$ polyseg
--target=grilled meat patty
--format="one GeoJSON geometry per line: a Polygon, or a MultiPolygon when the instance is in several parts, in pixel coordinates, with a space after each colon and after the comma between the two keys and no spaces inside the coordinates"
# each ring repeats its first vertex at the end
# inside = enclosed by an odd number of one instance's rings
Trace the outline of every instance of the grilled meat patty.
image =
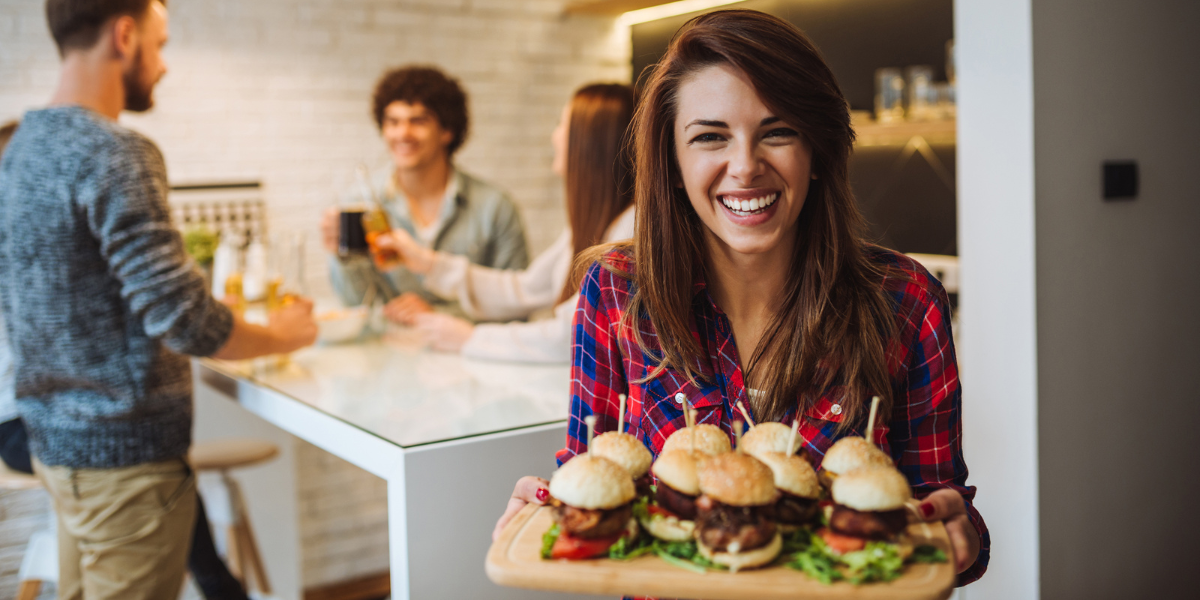
{"type": "Polygon", "coordinates": [[[894,535],[904,531],[907,526],[907,515],[905,509],[901,508],[889,511],[873,512],[858,511],[835,503],[829,522],[830,528],[839,533],[877,540],[885,540],[894,535]]]}
{"type": "Polygon", "coordinates": [[[651,474],[647,473],[634,481],[636,494],[639,498],[649,495],[652,482],[651,474]]]}
{"type": "Polygon", "coordinates": [[[696,518],[697,511],[696,504],[696,498],[678,491],[665,484],[660,481],[656,488],[655,500],[659,506],[671,512],[685,520],[692,520],[696,518]]]}
{"type": "Polygon", "coordinates": [[[696,503],[697,513],[696,520],[698,540],[715,551],[723,552],[728,551],[731,544],[736,544],[739,552],[751,550],[767,545],[775,536],[777,529],[776,524],[767,517],[764,507],[741,507],[726,505],[706,496],[701,496],[696,503]]]}
{"type": "Polygon", "coordinates": [[[818,500],[800,497],[781,490],[779,500],[771,506],[767,516],[781,524],[794,525],[802,525],[807,523],[815,517],[819,508],[818,500]]]}
{"type": "Polygon", "coordinates": [[[553,508],[553,517],[563,530],[573,536],[580,538],[596,538],[605,537],[617,534],[623,531],[632,515],[632,505],[628,503],[614,509],[604,510],[583,509],[560,504],[553,508]]]}

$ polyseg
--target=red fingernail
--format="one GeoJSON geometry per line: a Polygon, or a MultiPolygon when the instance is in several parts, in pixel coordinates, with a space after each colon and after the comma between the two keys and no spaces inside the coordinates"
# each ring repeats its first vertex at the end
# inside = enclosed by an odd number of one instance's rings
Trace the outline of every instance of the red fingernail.
{"type": "Polygon", "coordinates": [[[539,488],[535,494],[536,499],[540,502],[545,502],[549,496],[549,491],[545,488],[539,488]]]}
{"type": "Polygon", "coordinates": [[[935,511],[935,508],[933,504],[929,502],[924,502],[919,507],[922,514],[924,518],[928,518],[932,517],[935,511]]]}

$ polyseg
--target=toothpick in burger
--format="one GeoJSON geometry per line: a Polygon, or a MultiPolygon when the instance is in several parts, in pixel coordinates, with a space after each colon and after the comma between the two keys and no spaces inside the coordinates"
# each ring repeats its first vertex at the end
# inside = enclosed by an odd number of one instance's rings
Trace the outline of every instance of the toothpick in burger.
{"type": "Polygon", "coordinates": [[[703,461],[699,475],[699,489],[702,494],[697,501],[696,536],[698,549],[701,555],[716,564],[727,567],[732,571],[763,566],[773,561],[781,551],[782,539],[775,522],[769,518],[769,512],[778,495],[771,470],[757,459],[740,452],[730,452],[711,457],[703,461]]]}
{"type": "Polygon", "coordinates": [[[553,474],[549,484],[550,498],[547,503],[552,507],[555,525],[543,538],[543,558],[583,559],[606,555],[610,547],[623,537],[630,539],[637,537],[638,527],[632,516],[632,502],[636,496],[633,481],[628,472],[611,460],[588,454],[580,454],[567,462],[553,474]]]}
{"type": "Polygon", "coordinates": [[[841,474],[834,479],[832,488],[833,508],[829,518],[829,527],[819,533],[830,548],[836,553],[843,554],[863,549],[868,541],[879,541],[894,544],[902,558],[906,558],[912,553],[913,547],[906,534],[908,519],[905,503],[912,497],[908,480],[895,468],[883,466],[868,466],[841,474]]]}

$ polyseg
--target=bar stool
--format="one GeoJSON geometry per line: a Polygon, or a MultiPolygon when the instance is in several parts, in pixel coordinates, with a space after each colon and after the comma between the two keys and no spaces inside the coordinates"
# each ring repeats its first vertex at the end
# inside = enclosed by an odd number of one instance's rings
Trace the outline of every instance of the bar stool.
{"type": "MultiPolygon", "coordinates": [[[[16,600],[34,600],[40,592],[43,583],[57,581],[57,542],[55,530],[51,529],[37,532],[29,539],[18,573],[18,589],[16,600]]],[[[11,491],[22,491],[42,488],[41,481],[35,476],[11,470],[0,460],[0,490],[11,491]]]]}
{"type": "Polygon", "coordinates": [[[243,439],[228,439],[194,443],[189,455],[189,462],[195,471],[218,471],[228,494],[232,521],[227,528],[227,561],[231,573],[240,580],[249,592],[249,581],[251,574],[258,590],[264,595],[271,595],[271,588],[253,532],[239,484],[228,474],[232,469],[254,465],[267,461],[278,455],[279,449],[275,444],[261,440],[243,439]]]}

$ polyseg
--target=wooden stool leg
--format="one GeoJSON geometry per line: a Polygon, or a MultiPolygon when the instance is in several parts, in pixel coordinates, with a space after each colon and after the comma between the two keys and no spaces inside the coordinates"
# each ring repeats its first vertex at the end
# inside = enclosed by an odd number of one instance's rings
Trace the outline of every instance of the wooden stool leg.
{"type": "Polygon", "coordinates": [[[231,528],[237,543],[239,570],[242,575],[242,581],[245,588],[250,589],[249,581],[252,574],[259,591],[266,595],[271,595],[271,588],[248,517],[240,487],[226,472],[222,474],[229,493],[234,522],[231,528]]]}
{"type": "Polygon", "coordinates": [[[246,554],[249,559],[250,566],[253,572],[259,591],[268,596],[273,592],[270,585],[250,522],[247,520],[242,523],[243,534],[243,538],[246,543],[246,554]]]}
{"type": "Polygon", "coordinates": [[[229,525],[226,530],[226,557],[227,565],[232,575],[241,583],[245,586],[246,582],[244,569],[242,567],[242,553],[240,549],[239,531],[236,525],[229,525]]]}
{"type": "Polygon", "coordinates": [[[15,600],[35,600],[39,594],[42,583],[40,580],[28,580],[20,582],[19,589],[15,600]]]}

